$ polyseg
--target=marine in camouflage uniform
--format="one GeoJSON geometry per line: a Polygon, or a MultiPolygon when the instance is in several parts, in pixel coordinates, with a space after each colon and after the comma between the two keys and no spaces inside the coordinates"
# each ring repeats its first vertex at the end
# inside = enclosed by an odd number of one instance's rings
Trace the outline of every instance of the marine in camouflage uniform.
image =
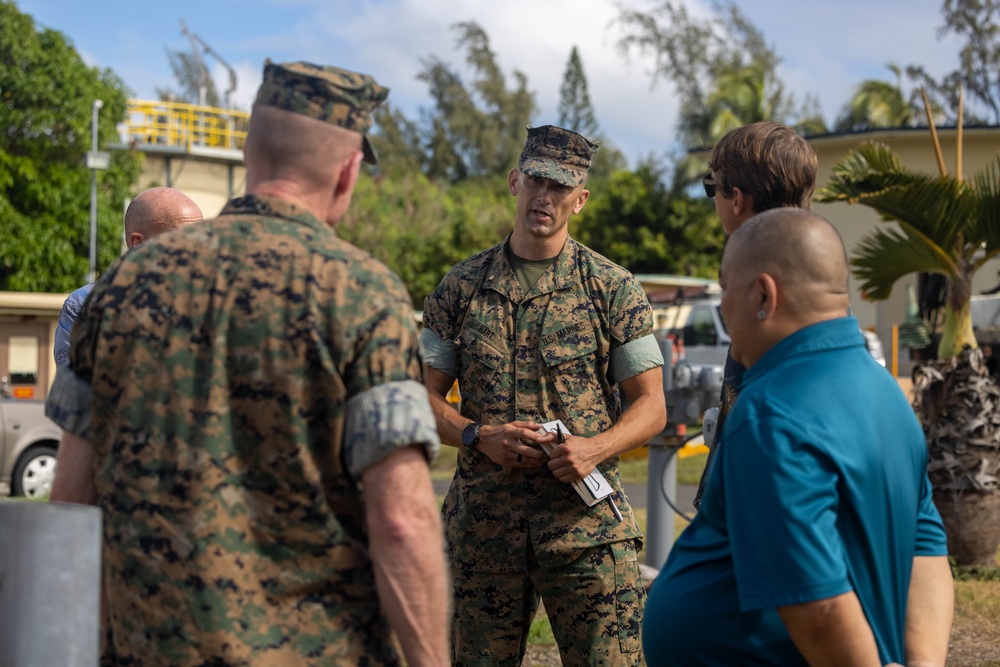
{"type": "Polygon", "coordinates": [[[566,665],[632,665],[641,662],[639,631],[644,594],[636,560],[642,538],[618,475],[618,454],[641,444],[663,427],[665,416],[660,369],[663,361],[652,333],[652,312],[641,288],[630,273],[568,237],[569,215],[579,212],[589,195],[583,188],[595,145],[576,133],[552,126],[531,128],[518,166],[510,175],[511,193],[519,198],[514,233],[498,245],[454,266],[424,304],[422,342],[425,354],[427,382],[443,443],[460,446],[457,469],[443,507],[455,598],[453,629],[456,665],[518,665],[523,658],[529,628],[541,597],[566,665]],[[588,508],[569,482],[586,475],[595,465],[614,488],[613,501],[622,514],[620,520],[607,500],[588,508]],[[552,439],[536,432],[541,423],[560,418],[575,436],[562,445],[554,442],[551,462],[537,446],[552,439]],[[445,403],[444,394],[457,377],[461,393],[461,415],[445,403]],[[620,386],[633,405],[623,416],[620,386]],[[587,461],[568,466],[566,461],[581,457],[587,461]],[[530,276],[533,261],[538,281],[530,276]]]}
{"type": "MultiPolygon", "coordinates": [[[[283,197],[257,193],[231,201],[216,219],[146,242],[106,272],[96,285],[73,332],[70,369],[60,369],[47,410],[66,429],[91,442],[93,491],[104,514],[104,566],[111,631],[105,665],[400,665],[383,598],[376,594],[375,539],[368,514],[376,490],[360,485],[372,468],[416,459],[414,479],[424,482],[423,494],[392,488],[402,501],[419,505],[433,520],[416,527],[437,559],[439,606],[447,607],[443,546],[425,462],[439,446],[424,385],[411,301],[399,279],[374,258],[338,238],[316,212],[283,197]]],[[[368,129],[369,113],[388,93],[368,76],[304,63],[268,64],[253,114],[286,111],[289,123],[329,123],[357,133],[368,129]]],[[[251,192],[258,176],[250,146],[258,127],[252,120],[247,151],[251,192]]],[[[442,663],[448,658],[443,632],[428,639],[440,643],[442,663]]],[[[345,153],[356,170],[358,149],[345,153]]],[[[364,155],[375,160],[366,137],[364,155]]]]}

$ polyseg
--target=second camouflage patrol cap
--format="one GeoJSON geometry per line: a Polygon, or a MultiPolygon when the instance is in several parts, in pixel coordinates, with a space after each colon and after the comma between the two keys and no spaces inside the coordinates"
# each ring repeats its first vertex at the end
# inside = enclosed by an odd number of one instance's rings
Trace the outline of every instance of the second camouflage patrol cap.
{"type": "Polygon", "coordinates": [[[276,63],[267,60],[264,67],[263,81],[258,91],[255,104],[263,104],[298,113],[361,133],[363,137],[364,161],[374,165],[377,161],[377,156],[367,134],[372,122],[370,113],[387,98],[389,89],[378,85],[371,76],[329,66],[321,66],[306,62],[276,63]]]}
{"type": "Polygon", "coordinates": [[[575,187],[585,182],[593,155],[598,150],[598,144],[590,141],[577,132],[551,125],[527,128],[528,136],[518,164],[519,170],[530,175],[547,178],[566,185],[575,187]]]}

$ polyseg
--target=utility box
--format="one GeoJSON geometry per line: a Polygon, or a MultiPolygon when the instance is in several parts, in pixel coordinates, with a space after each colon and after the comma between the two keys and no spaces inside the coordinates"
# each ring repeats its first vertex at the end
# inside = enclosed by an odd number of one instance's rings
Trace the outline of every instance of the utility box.
{"type": "Polygon", "coordinates": [[[19,501],[0,501],[0,667],[96,667],[99,663],[102,519],[100,509],[82,505],[19,501]]]}

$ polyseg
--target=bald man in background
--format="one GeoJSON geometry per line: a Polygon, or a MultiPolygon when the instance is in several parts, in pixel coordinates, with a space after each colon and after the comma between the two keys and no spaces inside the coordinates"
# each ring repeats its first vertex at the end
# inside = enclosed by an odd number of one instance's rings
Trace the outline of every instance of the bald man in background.
{"type": "MultiPolygon", "coordinates": [[[[124,219],[125,241],[128,249],[132,249],[148,239],[186,225],[203,221],[203,213],[194,201],[178,190],[165,187],[154,187],[139,193],[128,206],[124,219]]],[[[54,341],[54,358],[58,367],[69,366],[70,333],[83,305],[93,288],[94,283],[88,283],[68,296],[61,309],[54,341]]]]}
{"type": "Polygon", "coordinates": [[[732,357],[747,367],[739,397],[730,413],[697,517],[679,539],[650,593],[642,629],[648,665],[730,665],[734,664],[819,665],[944,665],[953,613],[953,591],[943,526],[931,499],[925,440],[919,423],[895,380],[869,356],[855,318],[848,316],[848,263],[840,235],[825,219],[803,210],[783,207],[754,216],[732,234],[721,265],[722,314],[732,339],[732,357]]]}

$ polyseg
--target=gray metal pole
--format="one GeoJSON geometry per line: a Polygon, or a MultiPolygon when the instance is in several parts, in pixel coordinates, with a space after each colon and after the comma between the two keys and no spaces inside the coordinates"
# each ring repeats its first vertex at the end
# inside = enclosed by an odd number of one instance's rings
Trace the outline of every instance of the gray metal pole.
{"type": "MultiPolygon", "coordinates": [[[[96,168],[92,168],[90,200],[90,236],[89,259],[89,270],[86,282],[92,282],[96,279],[97,259],[97,207],[96,168]]],[[[98,148],[98,111],[104,105],[101,99],[94,99],[92,107],[92,153],[96,155],[98,148]]]]}
{"type": "Polygon", "coordinates": [[[96,667],[99,661],[100,639],[101,540],[101,511],[95,507],[57,503],[0,501],[0,665],[23,667],[96,667]]]}
{"type": "MultiPolygon", "coordinates": [[[[672,498],[676,498],[676,457],[670,442],[661,435],[648,443],[647,527],[645,544],[646,564],[657,569],[661,569],[674,543],[675,515],[663,496],[665,491],[672,498]]],[[[664,357],[663,376],[663,389],[666,394],[673,388],[672,344],[668,338],[661,341],[661,351],[664,357]]],[[[668,424],[668,430],[674,427],[668,424]]]]}

